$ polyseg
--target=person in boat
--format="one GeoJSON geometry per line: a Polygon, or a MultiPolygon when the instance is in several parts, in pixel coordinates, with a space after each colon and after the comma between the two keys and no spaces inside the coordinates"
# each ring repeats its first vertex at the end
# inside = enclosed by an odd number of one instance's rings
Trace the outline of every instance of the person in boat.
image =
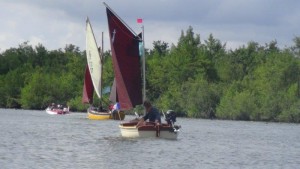
{"type": "Polygon", "coordinates": [[[108,111],[104,108],[103,107],[101,103],[100,105],[97,109],[97,111],[101,112],[105,112],[108,111]]]}
{"type": "Polygon", "coordinates": [[[117,101],[113,106],[111,112],[113,113],[117,113],[120,109],[120,105],[117,101]]]}
{"type": "Polygon", "coordinates": [[[112,104],[110,104],[109,109],[111,114],[113,118],[113,119],[117,119],[118,114],[120,110],[120,105],[117,101],[114,105],[112,104]]]}
{"type": "Polygon", "coordinates": [[[53,103],[49,106],[50,110],[53,110],[55,107],[55,103],[53,103]]]}
{"type": "Polygon", "coordinates": [[[110,111],[114,118],[115,118],[115,114],[119,113],[120,109],[120,104],[117,102],[112,106],[110,111]]]}
{"type": "Polygon", "coordinates": [[[143,124],[144,124],[145,121],[149,119],[149,122],[153,122],[157,125],[160,125],[161,123],[161,117],[159,112],[157,108],[151,105],[150,101],[144,101],[143,106],[145,107],[146,111],[146,115],[145,115],[140,119],[139,120],[137,124],[137,126],[139,126],[143,124]]]}
{"type": "Polygon", "coordinates": [[[58,104],[57,107],[58,109],[62,109],[64,107],[60,104],[58,104]]]}
{"type": "Polygon", "coordinates": [[[109,112],[111,112],[113,108],[114,104],[110,101],[108,108],[109,112]]]}

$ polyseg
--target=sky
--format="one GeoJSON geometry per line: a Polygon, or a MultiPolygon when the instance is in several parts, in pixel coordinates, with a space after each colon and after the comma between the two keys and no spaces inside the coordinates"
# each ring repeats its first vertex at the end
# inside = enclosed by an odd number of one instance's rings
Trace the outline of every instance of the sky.
{"type": "MultiPolygon", "coordinates": [[[[142,25],[144,26],[145,38],[145,48],[153,49],[153,42],[159,40],[168,43],[170,47],[172,44],[176,45],[180,36],[182,31],[184,32],[191,26],[195,34],[199,34],[202,44],[212,34],[216,39],[220,40],[222,44],[226,44],[226,49],[235,49],[243,46],[252,41],[257,42],[261,45],[267,44],[273,41],[277,41],[278,47],[283,48],[290,47],[294,45],[293,39],[300,36],[300,0],[147,0],[108,0],[104,2],[109,5],[111,9],[137,33],[142,31],[142,25]],[[143,18],[143,24],[137,24],[137,18],[143,18]]],[[[33,46],[41,44],[49,50],[63,49],[68,44],[72,44],[79,47],[81,51],[85,50],[85,30],[86,18],[89,17],[91,23],[97,40],[98,46],[102,46],[102,33],[103,31],[104,50],[110,50],[107,20],[105,8],[103,1],[95,0],[0,0],[0,53],[10,48],[18,48],[20,44],[27,42],[33,46]]]]}

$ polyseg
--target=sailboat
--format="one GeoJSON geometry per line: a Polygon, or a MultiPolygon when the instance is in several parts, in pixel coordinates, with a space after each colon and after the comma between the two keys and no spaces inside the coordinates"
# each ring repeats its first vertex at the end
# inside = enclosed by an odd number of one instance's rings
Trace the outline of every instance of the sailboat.
{"type": "Polygon", "coordinates": [[[83,96],[82,101],[83,103],[87,103],[91,104],[87,111],[87,115],[88,119],[95,120],[106,120],[111,119],[118,120],[122,120],[125,118],[125,114],[123,111],[119,111],[116,113],[112,113],[111,111],[103,109],[102,102],[101,102],[99,107],[94,107],[92,106],[93,102],[93,98],[94,90],[100,101],[102,97],[102,70],[103,58],[102,54],[100,54],[93,31],[92,27],[88,18],[87,17],[86,24],[86,49],[87,63],[85,71],[85,75],[83,91],[83,96]]]}
{"type": "MultiPolygon", "coordinates": [[[[106,6],[106,11],[107,15],[111,47],[113,64],[115,76],[117,98],[121,105],[121,108],[128,110],[131,109],[137,105],[141,105],[145,99],[145,79],[142,83],[142,70],[145,70],[144,61],[142,65],[139,48],[139,43],[143,41],[142,34],[137,35],[106,3],[102,3],[106,6]],[[144,92],[144,98],[142,97],[144,92]]],[[[174,123],[176,119],[175,113],[169,113],[173,115],[171,119],[162,125],[158,126],[150,122],[148,122],[141,126],[137,126],[137,121],[124,122],[119,125],[122,137],[157,137],[171,139],[176,139],[178,135],[180,126],[175,126],[174,123]]],[[[143,72],[143,78],[146,73],[143,72]]]]}

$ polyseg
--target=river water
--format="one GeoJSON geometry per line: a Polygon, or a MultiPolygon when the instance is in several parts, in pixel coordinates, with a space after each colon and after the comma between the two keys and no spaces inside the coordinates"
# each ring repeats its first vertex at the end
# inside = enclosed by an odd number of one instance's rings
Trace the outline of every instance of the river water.
{"type": "MultiPolygon", "coordinates": [[[[117,169],[121,168],[132,169],[141,169],[172,168],[179,169],[183,168],[196,169],[256,169],[260,168],[267,169],[295,169],[300,167],[300,124],[254,122],[177,118],[177,123],[182,126],[177,140],[168,140],[156,138],[136,139],[126,139],[121,137],[118,125],[121,121],[96,121],[88,120],[85,113],[73,113],[66,115],[49,115],[44,111],[0,109],[0,169],[81,169],[85,168],[92,169],[117,169]]],[[[135,116],[126,116],[125,120],[132,120],[135,116]]]]}

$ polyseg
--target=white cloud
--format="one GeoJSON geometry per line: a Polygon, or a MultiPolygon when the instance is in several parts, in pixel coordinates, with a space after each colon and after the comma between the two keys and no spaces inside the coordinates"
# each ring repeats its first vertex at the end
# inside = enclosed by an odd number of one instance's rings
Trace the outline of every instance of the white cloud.
{"type": "MultiPolygon", "coordinates": [[[[44,40],[43,39],[45,38],[41,37],[43,38],[33,36],[29,38],[29,44],[33,46],[34,47],[40,44],[44,44],[44,40]]],[[[22,43],[26,40],[23,40],[18,43],[22,43]]]]}
{"type": "MultiPolygon", "coordinates": [[[[279,47],[291,46],[293,43],[292,39],[296,36],[300,36],[300,10],[297,9],[300,5],[300,1],[290,0],[291,1],[271,0],[266,0],[262,1],[258,0],[245,1],[225,0],[213,0],[209,1],[199,0],[191,0],[187,1],[177,0],[154,0],[150,1],[130,0],[124,1],[112,0],[106,3],[137,33],[142,30],[136,22],[136,18],[140,17],[144,19],[146,47],[151,49],[153,41],[160,40],[169,43],[169,47],[172,43],[176,44],[181,33],[181,30],[185,31],[190,26],[192,26],[196,34],[200,34],[201,40],[205,40],[208,36],[211,33],[223,43],[227,43],[227,48],[235,48],[246,44],[250,41],[255,41],[263,45],[273,40],[277,40],[279,47]]],[[[0,2],[0,47],[1,51],[11,47],[17,47],[23,41],[33,41],[29,44],[36,44],[41,43],[49,50],[64,48],[66,44],[73,44],[80,47],[81,51],[85,49],[85,20],[88,15],[93,26],[98,45],[101,45],[101,32],[104,32],[104,46],[105,50],[109,49],[109,42],[107,30],[107,21],[105,8],[101,1],[95,0],[88,0],[84,1],[80,0],[17,0],[11,1],[5,0],[0,2]]]]}

